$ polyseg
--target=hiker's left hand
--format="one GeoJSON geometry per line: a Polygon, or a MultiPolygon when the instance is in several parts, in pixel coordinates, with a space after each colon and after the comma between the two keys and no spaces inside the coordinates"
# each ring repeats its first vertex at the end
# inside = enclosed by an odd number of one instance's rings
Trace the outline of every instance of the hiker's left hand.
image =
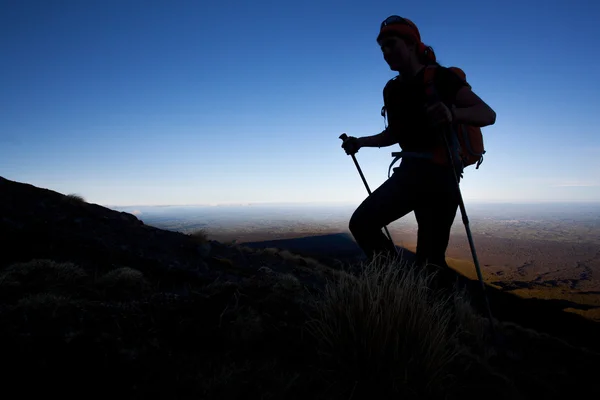
{"type": "Polygon", "coordinates": [[[451,110],[442,102],[437,103],[428,107],[426,111],[428,121],[430,125],[434,127],[451,123],[453,119],[453,114],[451,110]]]}
{"type": "Polygon", "coordinates": [[[358,151],[361,147],[361,144],[359,139],[355,137],[351,136],[349,136],[343,143],[341,147],[344,149],[347,155],[352,155],[358,152],[358,151]]]}

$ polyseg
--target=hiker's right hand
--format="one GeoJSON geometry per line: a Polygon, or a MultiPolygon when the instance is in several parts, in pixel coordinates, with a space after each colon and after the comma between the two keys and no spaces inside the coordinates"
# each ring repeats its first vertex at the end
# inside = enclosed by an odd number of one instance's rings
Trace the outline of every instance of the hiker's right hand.
{"type": "Polygon", "coordinates": [[[352,155],[356,153],[357,153],[361,146],[360,147],[360,142],[357,137],[349,136],[343,143],[341,147],[344,149],[347,155],[352,155]]]}

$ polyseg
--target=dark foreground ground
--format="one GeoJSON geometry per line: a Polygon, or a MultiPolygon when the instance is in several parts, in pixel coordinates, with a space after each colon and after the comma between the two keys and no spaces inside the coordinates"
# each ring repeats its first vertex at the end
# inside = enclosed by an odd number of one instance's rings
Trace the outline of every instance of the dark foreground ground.
{"type": "MultiPolygon", "coordinates": [[[[358,277],[342,271],[352,262],[331,256],[319,260],[278,249],[228,245],[197,236],[165,231],[144,225],[133,215],[120,213],[54,192],[0,178],[0,349],[3,363],[2,386],[6,399],[36,395],[76,398],[155,398],[250,399],[447,398],[528,399],[597,398],[600,394],[597,378],[600,364],[599,325],[576,315],[565,313],[553,301],[525,300],[489,287],[488,292],[501,342],[494,342],[488,334],[476,285],[464,280],[460,297],[429,290],[416,278],[394,280],[392,275],[376,281],[357,272],[358,277]]],[[[430,283],[432,287],[448,287],[447,279],[430,283]]]]}

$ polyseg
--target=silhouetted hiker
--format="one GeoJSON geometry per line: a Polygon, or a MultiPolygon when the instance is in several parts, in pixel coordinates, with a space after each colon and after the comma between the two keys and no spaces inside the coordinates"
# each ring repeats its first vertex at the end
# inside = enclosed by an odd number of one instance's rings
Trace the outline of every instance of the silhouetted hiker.
{"type": "MultiPolygon", "coordinates": [[[[393,15],[382,22],[377,41],[391,70],[400,72],[398,76],[388,81],[383,91],[384,101],[388,124],[384,131],[376,135],[357,138],[350,136],[342,145],[347,154],[353,154],[363,147],[385,147],[398,143],[402,150],[402,160],[389,179],[364,200],[352,215],[349,226],[352,235],[370,260],[379,251],[386,255],[395,255],[395,246],[382,232],[383,227],[413,211],[418,224],[417,247],[417,261],[418,265],[433,264],[443,268],[447,267],[445,256],[451,229],[458,207],[458,188],[448,155],[444,137],[450,124],[458,123],[481,127],[495,124],[496,113],[472,91],[470,85],[452,69],[444,67],[437,63],[433,49],[422,42],[419,31],[413,21],[393,15]],[[430,76],[440,101],[431,102],[431,92],[426,84],[430,76]],[[429,75],[429,71],[435,71],[434,75],[429,75]]],[[[462,165],[455,165],[459,181],[462,176],[462,165]]]]}

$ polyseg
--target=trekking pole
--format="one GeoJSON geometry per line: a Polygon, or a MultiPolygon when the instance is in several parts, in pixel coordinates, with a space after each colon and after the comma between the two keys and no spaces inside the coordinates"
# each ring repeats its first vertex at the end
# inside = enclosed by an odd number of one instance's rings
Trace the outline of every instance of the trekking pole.
{"type": "MultiPolygon", "coordinates": [[[[484,282],[475,248],[473,239],[469,224],[469,220],[466,212],[466,208],[462,196],[457,171],[454,162],[450,145],[449,146],[447,135],[444,134],[444,139],[449,157],[450,162],[453,170],[458,192],[458,199],[463,223],[465,227],[472,255],[483,296],[487,314],[489,319],[492,336],[496,339],[493,319],[486,291],[484,282]]],[[[449,133],[453,134],[451,128],[449,133]]]]}
{"type": "MultiPolygon", "coordinates": [[[[354,154],[351,155],[351,156],[363,182],[369,195],[371,195],[371,191],[365,178],[356,158],[354,154]]],[[[393,243],[393,241],[389,232],[386,225],[383,228],[385,231],[389,240],[393,243]]],[[[344,141],[349,138],[348,137],[345,133],[338,137],[344,141]]]]}

